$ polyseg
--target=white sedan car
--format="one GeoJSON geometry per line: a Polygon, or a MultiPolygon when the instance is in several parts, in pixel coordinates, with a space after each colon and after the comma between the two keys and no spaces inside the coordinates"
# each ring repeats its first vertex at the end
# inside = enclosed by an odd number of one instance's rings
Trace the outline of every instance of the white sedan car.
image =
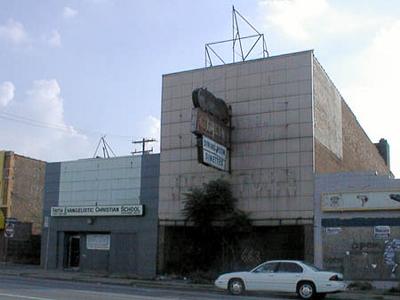
{"type": "Polygon", "coordinates": [[[268,261],[247,272],[236,272],[223,274],[216,279],[215,284],[218,288],[227,290],[232,294],[239,295],[246,291],[261,291],[284,292],[291,292],[296,293],[303,299],[323,299],[327,293],[334,293],[346,290],[346,285],[343,281],[343,277],[341,273],[322,271],[314,266],[301,261],[287,260],[280,260],[278,261],[268,261]]]}

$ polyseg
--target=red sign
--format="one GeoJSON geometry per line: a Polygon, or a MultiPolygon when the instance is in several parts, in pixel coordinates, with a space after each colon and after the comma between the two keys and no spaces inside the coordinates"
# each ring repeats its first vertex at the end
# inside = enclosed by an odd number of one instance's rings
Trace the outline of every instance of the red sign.
{"type": "Polygon", "coordinates": [[[205,112],[199,108],[194,108],[192,111],[192,132],[198,135],[204,135],[217,142],[225,146],[229,147],[229,128],[219,120],[208,113],[205,112]]]}

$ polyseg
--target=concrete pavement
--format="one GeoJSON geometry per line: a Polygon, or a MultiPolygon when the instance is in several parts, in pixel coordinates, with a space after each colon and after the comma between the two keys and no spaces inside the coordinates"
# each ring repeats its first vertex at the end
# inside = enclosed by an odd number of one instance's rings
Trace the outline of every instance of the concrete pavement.
{"type": "MultiPolygon", "coordinates": [[[[247,295],[238,297],[229,295],[221,292],[207,291],[198,291],[189,289],[183,290],[164,289],[162,288],[136,287],[120,285],[79,282],[20,277],[11,275],[5,276],[0,274],[0,300],[19,299],[42,300],[107,300],[125,300],[129,299],[136,300],[194,300],[198,299],[205,300],[227,300],[231,299],[240,300],[255,300],[260,299],[260,296],[254,295],[247,295]]],[[[296,299],[293,295],[286,296],[284,295],[270,295],[261,297],[264,299],[277,300],[296,299]]]]}
{"type": "MultiPolygon", "coordinates": [[[[184,292],[187,291],[195,291],[199,293],[206,293],[214,295],[218,295],[219,299],[226,294],[214,288],[214,286],[209,284],[195,284],[182,280],[145,280],[129,278],[125,276],[121,276],[102,274],[86,273],[69,271],[53,270],[44,270],[38,266],[26,265],[4,264],[0,264],[0,277],[9,276],[15,278],[33,279],[42,280],[52,280],[68,282],[109,285],[139,288],[158,289],[184,292]]],[[[369,291],[350,291],[343,293],[328,295],[327,299],[342,299],[351,300],[356,299],[395,300],[399,299],[399,295],[392,294],[388,295],[385,290],[373,290],[369,291]]],[[[254,297],[259,296],[256,293],[254,297]]],[[[280,297],[271,295],[271,297],[280,297]]],[[[235,296],[234,299],[240,299],[235,296]]],[[[270,298],[274,300],[279,298],[270,298]]],[[[202,298],[193,298],[196,299],[204,299],[202,298]]],[[[261,295],[265,297],[265,293],[261,295]]]]}

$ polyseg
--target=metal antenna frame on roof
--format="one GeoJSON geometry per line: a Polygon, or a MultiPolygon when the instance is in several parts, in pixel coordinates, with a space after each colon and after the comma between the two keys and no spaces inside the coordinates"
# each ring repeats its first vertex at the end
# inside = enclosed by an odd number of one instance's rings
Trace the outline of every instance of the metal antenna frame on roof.
{"type": "Polygon", "coordinates": [[[268,52],[265,38],[264,34],[260,33],[253,25],[232,6],[232,39],[209,43],[205,44],[205,67],[209,67],[213,66],[212,56],[215,56],[222,64],[226,64],[225,60],[214,50],[212,46],[214,45],[232,42],[232,62],[236,62],[236,48],[239,47],[240,49],[239,58],[240,56],[241,61],[245,61],[251,53],[257,44],[262,44],[262,58],[269,57],[269,52],[268,52]],[[246,23],[247,23],[252,30],[256,32],[256,34],[242,37],[240,35],[238,20],[238,16],[246,23]],[[251,38],[258,38],[246,53],[243,49],[242,40],[251,38]]]}
{"type": "Polygon", "coordinates": [[[100,137],[99,141],[94,154],[93,158],[97,158],[96,157],[100,158],[100,156],[97,156],[97,154],[101,144],[102,144],[103,159],[104,158],[110,158],[110,151],[115,158],[116,156],[114,152],[110,146],[107,142],[105,138],[106,138],[105,134],[104,136],[100,137]]]}

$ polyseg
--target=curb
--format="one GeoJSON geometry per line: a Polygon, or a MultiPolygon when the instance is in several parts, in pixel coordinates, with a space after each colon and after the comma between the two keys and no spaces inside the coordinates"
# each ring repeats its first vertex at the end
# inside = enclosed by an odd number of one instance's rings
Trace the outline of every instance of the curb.
{"type": "Polygon", "coordinates": [[[204,291],[204,290],[216,292],[221,290],[216,288],[212,285],[198,284],[184,284],[167,282],[157,281],[152,281],[128,279],[116,279],[105,277],[82,278],[71,276],[60,277],[56,276],[42,275],[41,274],[24,272],[15,274],[11,273],[0,273],[0,274],[12,276],[18,276],[26,278],[31,278],[51,280],[68,281],[76,282],[93,283],[113,285],[140,287],[147,287],[163,289],[195,290],[204,291]]]}

